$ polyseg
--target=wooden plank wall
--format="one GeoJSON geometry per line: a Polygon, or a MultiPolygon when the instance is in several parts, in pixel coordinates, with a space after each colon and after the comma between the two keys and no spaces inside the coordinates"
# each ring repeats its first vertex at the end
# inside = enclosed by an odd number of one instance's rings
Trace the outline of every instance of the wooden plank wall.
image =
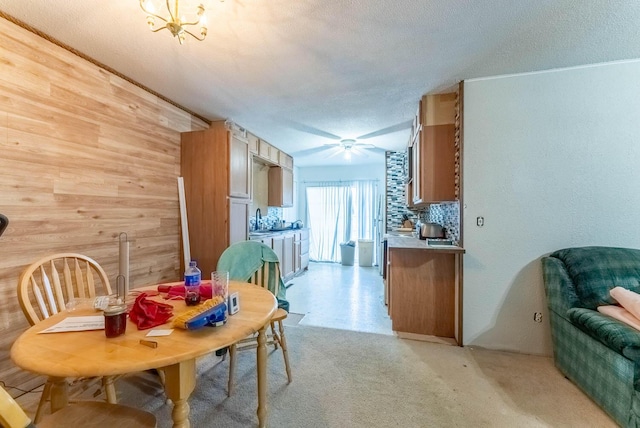
{"type": "Polygon", "coordinates": [[[17,385],[34,380],[32,376],[15,367],[9,357],[10,345],[28,325],[17,301],[16,290],[19,275],[28,264],[45,255],[60,252],[79,252],[94,258],[103,266],[114,285],[118,271],[118,234],[126,231],[130,240],[130,287],[178,279],[180,262],[180,229],[177,178],[180,172],[180,132],[207,129],[208,124],[135,85],[8,21],[0,18],[0,165],[0,212],[9,218],[9,226],[0,240],[0,380],[7,385],[17,385]]]}

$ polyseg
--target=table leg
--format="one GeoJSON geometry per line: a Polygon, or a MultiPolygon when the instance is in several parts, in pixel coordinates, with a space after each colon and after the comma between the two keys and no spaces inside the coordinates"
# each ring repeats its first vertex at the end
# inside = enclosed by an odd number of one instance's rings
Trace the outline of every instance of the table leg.
{"type": "Polygon", "coordinates": [[[50,404],[51,410],[51,414],[69,405],[68,388],[68,384],[66,378],[56,378],[52,377],[49,379],[52,383],[51,388],[51,400],[50,404]]]}
{"type": "Polygon", "coordinates": [[[162,368],[165,376],[165,392],[167,397],[173,401],[174,407],[172,412],[173,428],[190,428],[189,414],[190,408],[188,403],[188,399],[190,395],[195,388],[196,376],[196,368],[195,359],[191,359],[169,366],[162,368]]]}
{"type": "Polygon", "coordinates": [[[258,400],[258,407],[257,412],[259,427],[262,428],[266,427],[267,415],[268,415],[267,394],[267,359],[266,336],[266,325],[258,331],[257,344],[258,342],[257,351],[257,378],[258,400]]]}

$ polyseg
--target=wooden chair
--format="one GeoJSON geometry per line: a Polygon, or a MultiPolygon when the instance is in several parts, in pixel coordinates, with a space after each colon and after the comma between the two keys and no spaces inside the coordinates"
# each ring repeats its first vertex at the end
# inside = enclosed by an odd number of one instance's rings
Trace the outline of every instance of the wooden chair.
{"type": "MultiPolygon", "coordinates": [[[[283,298],[285,289],[281,277],[278,258],[271,248],[258,241],[243,241],[232,245],[224,251],[218,262],[217,269],[229,271],[231,279],[256,284],[268,289],[277,297],[283,298]],[[248,271],[252,271],[247,277],[248,271]]],[[[270,328],[271,332],[267,331],[267,345],[273,345],[276,350],[280,348],[283,354],[288,383],[292,381],[291,371],[289,362],[287,345],[283,322],[288,317],[288,311],[279,307],[270,320],[270,328]],[[276,322],[278,326],[277,331],[275,326],[276,322]]],[[[237,351],[257,348],[257,333],[230,346],[229,351],[229,367],[228,396],[232,395],[237,351]]]]}
{"type": "MultiPolygon", "coordinates": [[[[85,402],[68,406],[51,415],[48,415],[38,423],[38,428],[64,428],[74,426],[86,428],[94,428],[112,426],[120,428],[153,428],[157,426],[156,418],[152,413],[126,406],[99,402],[85,402]]],[[[0,386],[0,425],[6,428],[35,428],[35,426],[27,415],[12,397],[0,386]]]]}
{"type": "MultiPolygon", "coordinates": [[[[21,275],[18,285],[18,299],[21,307],[28,321],[32,325],[57,313],[66,310],[66,305],[73,300],[82,299],[88,300],[101,295],[111,295],[112,291],[107,275],[100,265],[92,259],[84,255],[73,253],[60,253],[45,257],[29,265],[21,275]]],[[[47,379],[33,422],[38,423],[43,415],[44,405],[50,398],[52,383],[52,379],[47,379]]],[[[113,404],[117,402],[113,377],[109,376],[101,379],[103,387],[106,393],[106,402],[113,404]]],[[[89,379],[79,379],[85,381],[89,379]]]]}

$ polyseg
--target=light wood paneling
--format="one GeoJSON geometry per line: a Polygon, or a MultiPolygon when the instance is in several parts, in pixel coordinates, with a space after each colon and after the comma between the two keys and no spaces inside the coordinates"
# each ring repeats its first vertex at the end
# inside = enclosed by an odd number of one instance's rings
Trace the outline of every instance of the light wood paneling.
{"type": "Polygon", "coordinates": [[[29,326],[18,304],[16,291],[19,275],[25,267],[42,256],[59,252],[79,252],[95,259],[106,271],[113,286],[118,272],[118,234],[126,231],[130,240],[130,280],[132,287],[180,279],[180,228],[176,177],[180,174],[180,132],[209,128],[207,123],[118,76],[4,19],[0,19],[0,116],[0,211],[11,219],[9,226],[0,240],[0,333],[0,379],[7,385],[30,384],[33,376],[16,368],[9,359],[9,350],[14,339],[29,326]]]}

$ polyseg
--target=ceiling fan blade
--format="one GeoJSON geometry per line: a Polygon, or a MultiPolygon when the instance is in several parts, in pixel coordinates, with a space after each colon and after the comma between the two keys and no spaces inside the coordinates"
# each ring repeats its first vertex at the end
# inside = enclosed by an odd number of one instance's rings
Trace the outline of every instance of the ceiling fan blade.
{"type": "Polygon", "coordinates": [[[325,157],[328,159],[334,157],[344,152],[344,149],[337,147],[333,148],[335,149],[329,149],[333,151],[334,152],[325,157]]]}
{"type": "Polygon", "coordinates": [[[307,149],[300,150],[296,152],[292,152],[291,155],[295,157],[298,156],[307,156],[322,152],[329,150],[328,146],[335,147],[335,145],[331,144],[327,144],[322,146],[314,147],[307,149]]]}
{"type": "Polygon", "coordinates": [[[353,146],[362,149],[371,149],[377,147],[372,144],[358,143],[357,143],[353,146]]]}
{"type": "Polygon", "coordinates": [[[363,135],[356,138],[359,140],[372,138],[408,129],[412,126],[414,120],[409,120],[404,122],[381,129],[380,130],[363,135]]]}
{"type": "Polygon", "coordinates": [[[359,156],[368,157],[368,154],[362,150],[361,150],[357,147],[355,146],[351,148],[351,153],[359,156]]]}
{"type": "Polygon", "coordinates": [[[387,150],[383,148],[381,148],[374,146],[370,147],[366,147],[358,146],[358,148],[368,151],[376,153],[380,153],[384,154],[387,150]]]}
{"type": "Polygon", "coordinates": [[[286,121],[292,128],[297,130],[303,132],[334,140],[341,140],[341,137],[333,134],[313,127],[308,125],[303,124],[293,121],[286,121]]]}

